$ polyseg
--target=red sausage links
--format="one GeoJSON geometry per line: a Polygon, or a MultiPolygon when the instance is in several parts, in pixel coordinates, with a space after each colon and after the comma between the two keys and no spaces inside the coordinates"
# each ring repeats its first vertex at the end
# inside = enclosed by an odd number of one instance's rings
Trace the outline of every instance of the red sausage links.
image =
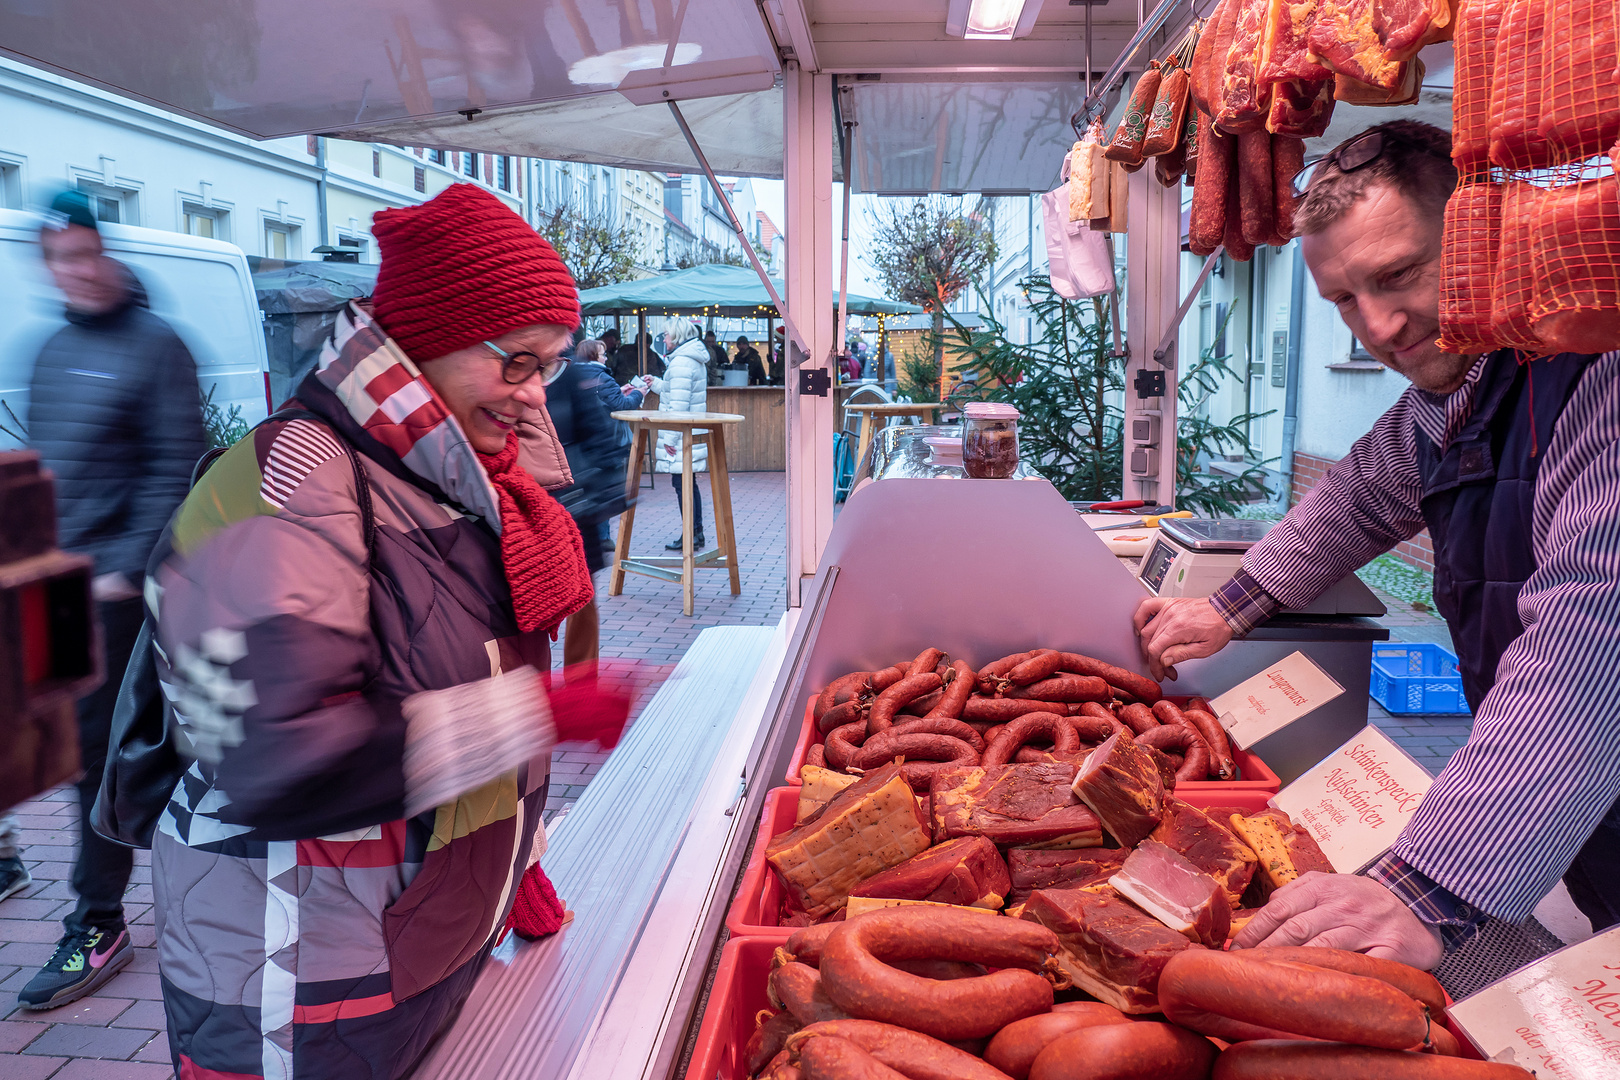
{"type": "Polygon", "coordinates": [[[1016,719],[1006,725],[984,752],[980,765],[986,768],[998,767],[1007,764],[1025,743],[1035,740],[1050,742],[1055,753],[1073,753],[1079,749],[1079,735],[1065,716],[1049,713],[1032,713],[1016,719]]]}

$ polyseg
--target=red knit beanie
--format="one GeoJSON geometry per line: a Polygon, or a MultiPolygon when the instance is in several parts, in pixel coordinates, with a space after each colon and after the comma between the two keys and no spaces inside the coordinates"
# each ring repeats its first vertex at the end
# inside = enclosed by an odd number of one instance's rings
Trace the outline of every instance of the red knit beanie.
{"type": "Polygon", "coordinates": [[[577,329],[581,321],[578,294],[573,278],[554,248],[499,198],[479,187],[466,183],[453,185],[422,205],[376,212],[372,231],[378,243],[381,260],[372,300],[374,317],[412,360],[431,360],[523,326],[545,324],[577,329]]]}

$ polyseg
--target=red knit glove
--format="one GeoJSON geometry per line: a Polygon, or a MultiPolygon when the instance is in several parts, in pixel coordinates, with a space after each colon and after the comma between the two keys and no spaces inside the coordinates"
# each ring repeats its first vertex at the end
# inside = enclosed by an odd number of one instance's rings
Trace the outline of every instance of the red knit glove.
{"type": "Polygon", "coordinates": [[[611,750],[615,747],[626,724],[632,699],[628,684],[591,675],[575,677],[572,669],[564,675],[568,678],[566,685],[552,688],[549,697],[558,742],[599,742],[604,749],[611,750]]]}
{"type": "Polygon", "coordinates": [[[553,886],[537,862],[529,867],[522,876],[505,927],[527,940],[533,940],[558,931],[564,923],[566,911],[553,886]]]}

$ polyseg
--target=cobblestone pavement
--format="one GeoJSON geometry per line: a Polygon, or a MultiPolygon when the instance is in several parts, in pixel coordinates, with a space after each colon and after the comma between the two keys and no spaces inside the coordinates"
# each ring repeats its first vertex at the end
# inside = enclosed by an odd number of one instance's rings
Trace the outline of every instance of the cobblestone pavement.
{"type": "MultiPolygon", "coordinates": [[[[96,994],[56,1010],[33,1014],[15,1007],[15,994],[52,952],[74,898],[68,884],[77,828],[72,790],[64,787],[19,807],[26,861],[35,880],[29,889],[0,903],[0,1080],[163,1080],[171,1075],[157,970],[148,854],[141,851],[126,901],[136,953],[132,964],[96,994]]],[[[645,703],[703,628],[719,625],[774,625],[784,609],[785,477],[780,473],[750,473],[731,478],[742,575],[742,595],[732,598],[724,571],[703,571],[698,581],[694,616],[682,616],[680,586],[631,574],[620,597],[607,597],[608,571],[597,576],[604,671],[630,673],[642,681],[637,707],[645,703]]],[[[1468,735],[1468,717],[1393,717],[1371,702],[1369,717],[1435,772],[1468,735]]],[[[654,489],[643,488],[636,529],[636,552],[656,551],[679,531],[679,517],[668,479],[660,476],[654,489]]],[[[565,749],[556,754],[547,815],[553,817],[575,801],[607,755],[565,749]]],[[[1384,596],[1391,613],[1384,621],[1399,640],[1439,640],[1449,645],[1440,619],[1384,596]]],[[[707,480],[703,478],[705,514],[713,515],[707,480]]],[[[714,538],[712,516],[707,516],[708,536],[714,538]]]]}

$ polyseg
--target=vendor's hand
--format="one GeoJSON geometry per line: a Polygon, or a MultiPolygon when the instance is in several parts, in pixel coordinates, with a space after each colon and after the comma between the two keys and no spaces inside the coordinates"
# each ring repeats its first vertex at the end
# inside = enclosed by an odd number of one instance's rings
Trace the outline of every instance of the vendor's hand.
{"type": "Polygon", "coordinates": [[[1133,620],[1144,657],[1148,663],[1152,678],[1160,680],[1177,678],[1173,665],[1184,660],[1208,657],[1221,650],[1231,641],[1233,634],[1230,626],[1207,599],[1148,597],[1139,604],[1133,620]]]}
{"type": "Polygon", "coordinates": [[[1443,950],[1439,932],[1419,919],[1393,892],[1373,880],[1361,876],[1309,872],[1277,891],[1235,938],[1233,948],[1304,945],[1355,951],[1429,970],[1439,964],[1443,950]]]}

